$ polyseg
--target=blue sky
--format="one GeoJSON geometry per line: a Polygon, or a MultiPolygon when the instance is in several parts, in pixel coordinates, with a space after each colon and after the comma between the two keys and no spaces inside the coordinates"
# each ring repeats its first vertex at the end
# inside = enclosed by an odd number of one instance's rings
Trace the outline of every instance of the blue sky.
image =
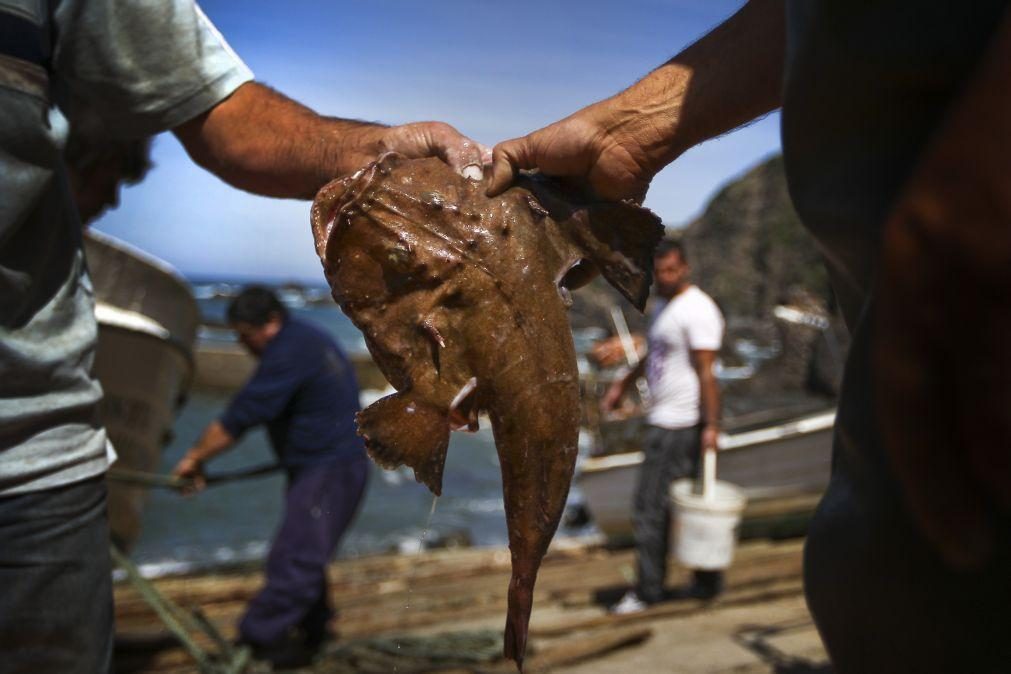
{"type": "MultiPolygon", "coordinates": [[[[534,130],[629,85],[735,11],[744,0],[626,0],[622,2],[581,1],[375,0],[371,2],[287,0],[204,0],[201,7],[260,80],[325,114],[394,124],[429,119],[447,121],[469,136],[490,145],[534,130]]],[[[105,215],[94,227],[157,254],[190,276],[216,275],[321,281],[321,275],[309,232],[308,202],[260,198],[229,187],[191,163],[174,137],[165,133],[154,141],[155,168],[143,184],[123,190],[120,208],[105,215]]],[[[745,128],[691,150],[657,176],[645,202],[670,225],[684,224],[698,214],[719,186],[779,149],[779,115],[772,115],[745,128]]]]}

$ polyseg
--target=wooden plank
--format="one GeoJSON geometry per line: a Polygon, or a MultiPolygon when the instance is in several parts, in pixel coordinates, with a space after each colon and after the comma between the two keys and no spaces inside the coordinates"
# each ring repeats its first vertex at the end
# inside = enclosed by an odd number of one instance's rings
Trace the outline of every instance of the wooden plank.
{"type": "Polygon", "coordinates": [[[553,623],[545,624],[531,625],[530,634],[537,637],[555,637],[578,631],[641,622],[646,622],[659,618],[687,615],[720,608],[772,600],[802,593],[802,584],[798,578],[784,581],[779,581],[763,586],[728,593],[715,601],[706,601],[689,599],[659,603],[637,613],[616,615],[607,613],[588,618],[564,619],[553,623]]]}

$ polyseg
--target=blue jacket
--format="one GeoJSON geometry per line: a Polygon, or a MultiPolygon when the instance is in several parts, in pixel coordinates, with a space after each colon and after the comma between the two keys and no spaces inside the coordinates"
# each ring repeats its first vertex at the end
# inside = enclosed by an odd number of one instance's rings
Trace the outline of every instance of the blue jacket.
{"type": "Polygon", "coordinates": [[[274,338],[266,345],[254,374],[232,401],[220,419],[221,424],[236,439],[253,426],[265,423],[273,447],[281,463],[288,468],[338,459],[357,459],[365,456],[364,445],[355,428],[355,414],[359,409],[357,381],[352,366],[333,338],[318,327],[289,317],[274,338]]]}

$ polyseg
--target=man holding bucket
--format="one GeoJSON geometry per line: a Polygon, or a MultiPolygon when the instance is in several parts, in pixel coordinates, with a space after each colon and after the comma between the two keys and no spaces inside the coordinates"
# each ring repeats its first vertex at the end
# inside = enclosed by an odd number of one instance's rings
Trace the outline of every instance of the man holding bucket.
{"type": "MultiPolygon", "coordinates": [[[[611,610],[616,613],[637,612],[663,599],[670,526],[669,488],[673,480],[696,475],[701,451],[716,452],[719,431],[720,392],[712,369],[723,338],[724,320],[714,301],[690,281],[690,268],[681,242],[669,238],[661,241],[654,254],[654,286],[657,297],[649,329],[647,357],[608,390],[600,404],[605,411],[616,409],[629,386],[645,371],[650,392],[647,424],[642,443],[645,456],[641,469],[635,498],[634,528],[638,565],[638,583],[611,610]]],[[[687,596],[706,599],[716,596],[722,590],[722,572],[695,570],[692,585],[685,591],[687,596]]]]}

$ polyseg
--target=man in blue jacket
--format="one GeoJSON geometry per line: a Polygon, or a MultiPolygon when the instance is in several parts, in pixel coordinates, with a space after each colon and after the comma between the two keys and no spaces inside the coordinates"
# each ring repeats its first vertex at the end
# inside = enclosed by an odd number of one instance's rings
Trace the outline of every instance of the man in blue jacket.
{"type": "Polygon", "coordinates": [[[355,415],[359,408],[357,383],[350,363],[333,339],[319,328],[292,318],[270,289],[253,286],[240,293],[228,308],[228,319],[243,345],[260,361],[255,372],[218,420],[211,423],[173,471],[178,476],[193,478],[198,489],[203,487],[203,464],[235,444],[249,428],[265,424],[273,447],[288,476],[284,515],[267,560],[265,586],[250,603],[239,625],[240,639],[253,647],[254,654],[280,665],[301,665],[322,645],[332,613],[327,599],[326,566],[357,510],[365,491],[368,463],[363,443],[355,431],[355,415]]]}

